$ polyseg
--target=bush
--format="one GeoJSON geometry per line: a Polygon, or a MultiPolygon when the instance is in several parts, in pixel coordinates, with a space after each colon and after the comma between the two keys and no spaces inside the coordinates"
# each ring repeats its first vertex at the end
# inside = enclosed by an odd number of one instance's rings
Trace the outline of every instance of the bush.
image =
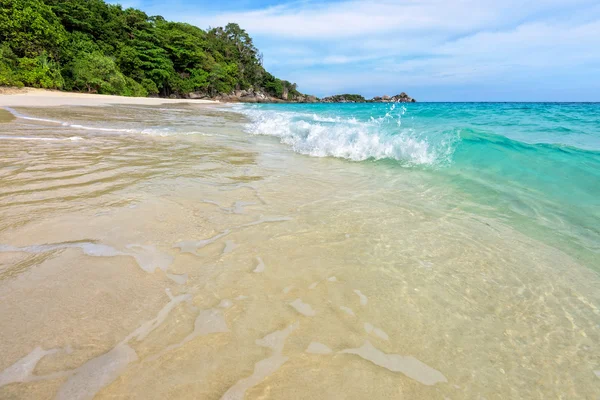
{"type": "Polygon", "coordinates": [[[64,83],[58,64],[49,58],[45,53],[35,58],[22,57],[18,61],[18,68],[17,70],[20,81],[27,86],[49,89],[60,89],[63,87],[64,83]]]}
{"type": "Polygon", "coordinates": [[[150,79],[146,78],[145,78],[141,80],[141,85],[148,95],[156,95],[160,92],[155,82],[150,79]]]}
{"type": "Polygon", "coordinates": [[[0,86],[14,86],[21,87],[25,85],[21,82],[16,71],[16,68],[18,64],[18,59],[12,51],[8,44],[4,43],[4,44],[0,46],[0,86]]]}
{"type": "Polygon", "coordinates": [[[137,97],[147,97],[148,93],[146,89],[139,83],[129,77],[125,77],[126,85],[122,94],[126,96],[137,97]]]}
{"type": "Polygon", "coordinates": [[[118,69],[113,59],[97,52],[91,53],[81,53],[73,63],[72,71],[73,83],[74,87],[81,91],[86,91],[91,93],[110,94],[119,94],[123,93],[127,86],[127,82],[124,76],[118,69]]]}

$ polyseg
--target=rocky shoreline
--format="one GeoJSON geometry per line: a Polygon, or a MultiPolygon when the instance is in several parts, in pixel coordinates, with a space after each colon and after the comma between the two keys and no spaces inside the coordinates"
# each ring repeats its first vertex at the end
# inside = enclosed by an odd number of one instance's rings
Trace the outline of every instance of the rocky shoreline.
{"type": "Polygon", "coordinates": [[[223,102],[263,103],[288,103],[292,102],[299,103],[316,103],[320,101],[315,96],[303,95],[296,96],[292,99],[285,91],[281,98],[274,97],[260,90],[248,89],[250,90],[236,90],[228,94],[222,93],[215,96],[211,96],[205,93],[197,92],[188,93],[187,98],[192,99],[200,99],[213,100],[223,102]]]}
{"type": "Polygon", "coordinates": [[[347,94],[330,96],[320,99],[314,96],[306,95],[298,95],[292,98],[286,93],[282,94],[282,98],[274,97],[260,90],[248,89],[250,90],[236,90],[228,94],[223,93],[215,96],[200,92],[192,92],[187,94],[186,98],[191,99],[196,99],[213,100],[222,102],[261,103],[389,103],[393,102],[410,103],[417,101],[403,92],[394,96],[377,96],[371,99],[365,99],[363,96],[354,94],[347,94]]]}

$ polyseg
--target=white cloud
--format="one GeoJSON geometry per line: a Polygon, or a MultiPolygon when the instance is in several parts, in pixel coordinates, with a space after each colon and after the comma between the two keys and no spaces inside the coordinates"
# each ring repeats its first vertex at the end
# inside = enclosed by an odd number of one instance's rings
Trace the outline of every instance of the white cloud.
{"type": "Polygon", "coordinates": [[[212,16],[189,17],[189,15],[180,15],[202,26],[224,25],[229,22],[236,22],[255,35],[269,35],[301,39],[326,40],[355,37],[362,37],[375,34],[385,34],[404,33],[429,35],[436,32],[459,33],[514,22],[536,13],[565,8],[571,9],[583,4],[592,3],[588,0],[572,0],[567,3],[557,0],[542,0],[525,2],[514,0],[499,1],[495,0],[432,0],[362,1],[354,0],[350,1],[329,3],[303,2],[270,7],[260,10],[217,14],[212,16]]]}
{"type": "Polygon", "coordinates": [[[250,33],[264,53],[265,66],[277,75],[299,83],[300,89],[320,95],[341,91],[361,91],[366,94],[389,86],[389,93],[409,87],[472,85],[502,85],[518,82],[523,91],[533,92],[543,81],[543,77],[552,76],[552,84],[561,79],[576,82],[592,81],[589,87],[600,87],[600,4],[590,0],[541,0],[525,2],[514,0],[402,0],[392,1],[351,0],[329,3],[303,1],[256,10],[197,16],[188,11],[164,15],[170,19],[184,20],[204,27],[236,22],[250,33]]]}

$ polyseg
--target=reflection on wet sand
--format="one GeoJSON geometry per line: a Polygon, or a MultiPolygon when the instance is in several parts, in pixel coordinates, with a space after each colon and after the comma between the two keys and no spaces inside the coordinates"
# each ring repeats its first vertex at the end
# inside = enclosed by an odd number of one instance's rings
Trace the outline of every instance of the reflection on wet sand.
{"type": "Polygon", "coordinates": [[[600,295],[597,275],[563,253],[527,237],[502,224],[456,208],[461,195],[441,188],[427,172],[325,159],[312,159],[291,153],[268,138],[246,136],[241,130],[244,120],[235,113],[182,105],[159,107],[126,106],[49,109],[19,109],[18,113],[38,119],[18,118],[0,125],[0,373],[0,398],[204,398],[209,399],[304,398],[595,398],[599,396],[600,295]]]}

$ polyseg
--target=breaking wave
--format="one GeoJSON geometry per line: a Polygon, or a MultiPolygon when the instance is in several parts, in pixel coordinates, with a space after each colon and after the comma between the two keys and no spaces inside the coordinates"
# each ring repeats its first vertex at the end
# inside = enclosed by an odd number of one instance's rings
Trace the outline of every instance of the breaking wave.
{"type": "MultiPolygon", "coordinates": [[[[450,162],[456,143],[459,139],[459,131],[443,132],[419,132],[411,127],[402,127],[402,117],[407,110],[403,107],[392,103],[389,108],[370,117],[347,115],[323,115],[323,113],[297,112],[283,108],[274,109],[257,106],[243,106],[238,109],[252,121],[246,127],[246,131],[252,134],[274,136],[298,153],[318,157],[336,157],[356,161],[389,159],[412,165],[440,165],[450,162]]],[[[338,113],[347,111],[338,109],[338,113]]]]}

